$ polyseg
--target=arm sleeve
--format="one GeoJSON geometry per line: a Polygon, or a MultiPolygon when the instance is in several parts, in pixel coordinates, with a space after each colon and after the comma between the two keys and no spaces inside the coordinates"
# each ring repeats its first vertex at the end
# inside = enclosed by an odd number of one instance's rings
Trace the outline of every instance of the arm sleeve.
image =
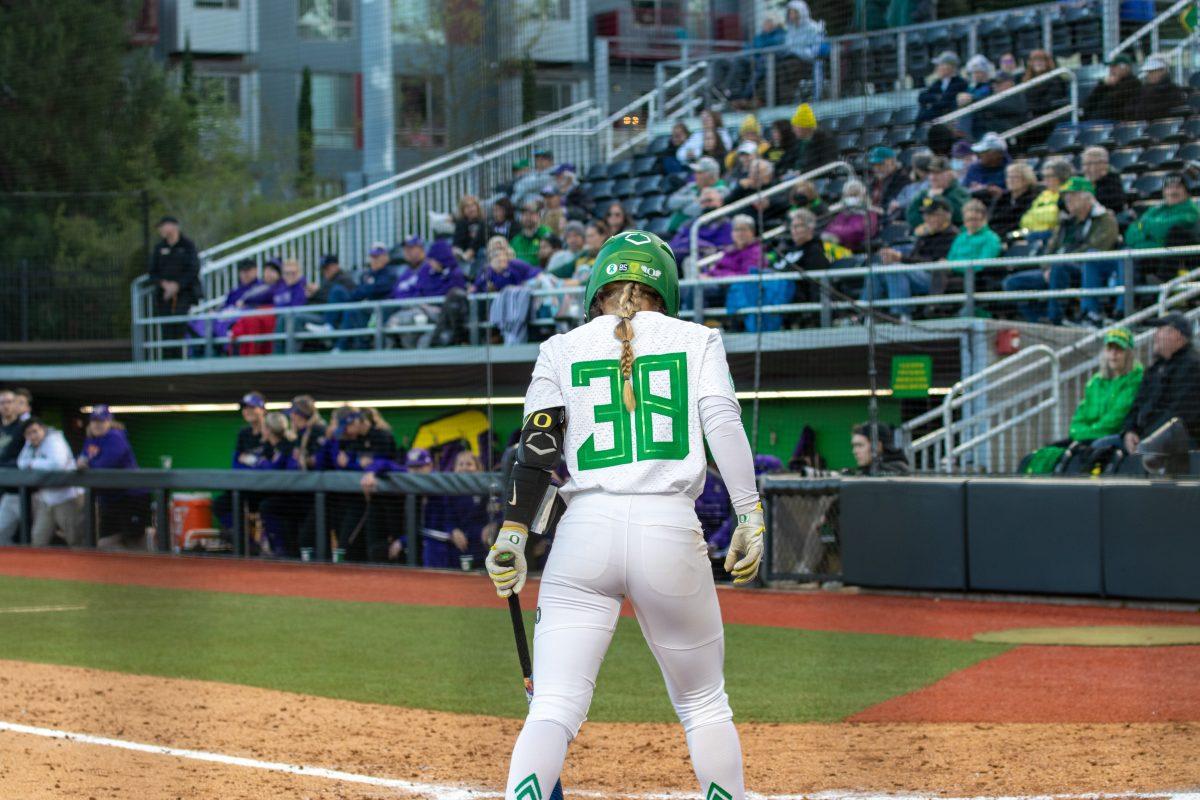
{"type": "Polygon", "coordinates": [[[755,478],[752,453],[742,423],[741,414],[720,333],[714,330],[709,335],[701,365],[698,390],[698,407],[702,430],[727,489],[736,513],[740,514],[752,511],[759,501],[755,478]]]}
{"type": "Polygon", "coordinates": [[[530,384],[525,397],[524,416],[549,408],[565,407],[566,403],[553,364],[553,357],[547,347],[548,342],[540,345],[538,357],[535,363],[530,384]]]}

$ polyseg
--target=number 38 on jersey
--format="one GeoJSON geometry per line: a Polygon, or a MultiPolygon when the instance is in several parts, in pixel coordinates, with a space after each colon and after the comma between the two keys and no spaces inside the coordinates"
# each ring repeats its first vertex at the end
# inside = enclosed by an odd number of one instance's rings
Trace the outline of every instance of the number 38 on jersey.
{"type": "Polygon", "coordinates": [[[637,357],[634,363],[631,378],[638,405],[633,413],[628,412],[621,399],[622,378],[618,359],[608,359],[576,362],[570,366],[572,387],[590,389],[607,383],[608,391],[593,407],[592,432],[577,450],[578,470],[587,470],[616,466],[637,461],[686,459],[689,451],[687,356],[681,352],[637,357]],[[597,439],[608,440],[611,429],[611,446],[601,447],[597,439]]]}

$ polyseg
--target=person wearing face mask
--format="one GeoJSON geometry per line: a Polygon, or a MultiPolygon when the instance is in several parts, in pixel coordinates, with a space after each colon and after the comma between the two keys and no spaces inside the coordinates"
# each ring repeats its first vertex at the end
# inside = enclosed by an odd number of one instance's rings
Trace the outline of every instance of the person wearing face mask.
{"type": "Polygon", "coordinates": [[[859,180],[850,179],[843,185],[841,201],[832,208],[834,216],[825,227],[822,233],[822,240],[841,245],[856,253],[862,252],[867,241],[878,232],[879,215],[877,209],[872,208],[866,200],[866,188],[859,180]]]}
{"type": "Polygon", "coordinates": [[[945,201],[951,212],[951,223],[961,224],[961,209],[970,198],[966,190],[960,185],[948,161],[941,157],[933,157],[929,163],[929,188],[917,194],[909,205],[906,212],[906,220],[911,228],[919,235],[924,216],[925,202],[926,198],[939,197],[945,201]]]}

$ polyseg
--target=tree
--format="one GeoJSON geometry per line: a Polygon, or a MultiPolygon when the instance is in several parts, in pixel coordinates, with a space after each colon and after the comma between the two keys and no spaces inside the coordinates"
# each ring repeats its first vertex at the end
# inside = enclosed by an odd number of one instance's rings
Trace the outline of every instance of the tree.
{"type": "Polygon", "coordinates": [[[304,197],[312,196],[315,178],[315,168],[312,93],[312,76],[310,68],[306,66],[303,71],[297,111],[298,120],[297,147],[298,156],[296,186],[298,193],[304,197]]]}
{"type": "Polygon", "coordinates": [[[185,103],[194,111],[198,104],[194,75],[194,59],[190,41],[190,31],[185,36],[185,45],[181,60],[181,96],[185,103]]]}
{"type": "Polygon", "coordinates": [[[521,60],[521,87],[522,121],[526,123],[532,121],[536,116],[536,91],[537,87],[535,63],[527,53],[521,60]]]}

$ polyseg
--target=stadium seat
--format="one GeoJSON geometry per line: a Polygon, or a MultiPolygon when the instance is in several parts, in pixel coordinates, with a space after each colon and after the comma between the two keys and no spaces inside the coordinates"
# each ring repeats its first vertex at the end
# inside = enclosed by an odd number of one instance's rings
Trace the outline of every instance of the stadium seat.
{"type": "Polygon", "coordinates": [[[879,145],[886,144],[888,136],[888,131],[882,128],[866,129],[861,139],[861,149],[868,150],[879,145]]]}
{"type": "Polygon", "coordinates": [[[1185,165],[1189,162],[1200,162],[1200,142],[1194,141],[1183,145],[1177,153],[1177,158],[1185,165]]]}
{"type": "Polygon", "coordinates": [[[885,245],[892,246],[911,242],[912,238],[907,224],[903,222],[894,222],[888,224],[883,230],[881,234],[881,239],[885,245]]]}
{"type": "Polygon", "coordinates": [[[1110,166],[1114,171],[1122,173],[1137,171],[1137,164],[1142,152],[1142,148],[1134,147],[1132,148],[1124,148],[1115,150],[1110,153],[1110,166]]]}
{"type": "Polygon", "coordinates": [[[828,179],[820,189],[822,197],[828,202],[835,202],[840,200],[843,186],[846,183],[844,178],[839,177],[828,179]]]}
{"type": "Polygon", "coordinates": [[[608,166],[606,163],[595,163],[589,167],[585,176],[585,181],[592,182],[604,180],[607,176],[608,166]]]}
{"type": "Polygon", "coordinates": [[[838,135],[837,140],[839,151],[844,154],[856,151],[861,148],[862,137],[860,133],[853,132],[851,133],[845,133],[838,135]]]}
{"type": "Polygon", "coordinates": [[[1200,113],[1200,93],[1192,93],[1188,98],[1188,105],[1192,112],[1193,113],[1200,113]]]}
{"type": "Polygon", "coordinates": [[[1041,22],[1037,14],[1027,12],[1016,16],[1012,28],[1015,32],[1014,39],[1014,47],[1017,58],[1023,60],[1027,58],[1030,52],[1043,47],[1041,22]]]}
{"type": "Polygon", "coordinates": [[[1184,120],[1178,117],[1157,120],[1147,125],[1145,135],[1149,141],[1157,143],[1180,142],[1187,140],[1187,133],[1183,130],[1184,120]]]}
{"type": "Polygon", "coordinates": [[[632,167],[631,174],[636,177],[650,175],[657,175],[660,171],[659,161],[657,156],[649,155],[645,155],[634,159],[632,167]]]}
{"type": "Polygon", "coordinates": [[[607,175],[611,179],[626,178],[632,174],[633,162],[630,158],[613,162],[609,165],[607,175]]]}
{"type": "Polygon", "coordinates": [[[991,60],[996,61],[1000,55],[1011,50],[1013,46],[1013,37],[1010,29],[1011,17],[1006,16],[985,21],[979,28],[979,42],[991,60]]]}
{"type": "Polygon", "coordinates": [[[1080,131],[1077,140],[1077,144],[1083,148],[1094,146],[1104,146],[1110,142],[1112,133],[1112,124],[1096,124],[1087,126],[1080,131]]]}
{"type": "Polygon", "coordinates": [[[1180,166],[1176,157],[1178,146],[1171,144],[1152,146],[1146,149],[1140,158],[1140,162],[1145,170],[1151,170],[1174,169],[1180,166]]]}
{"type": "Polygon", "coordinates": [[[1191,88],[1196,89],[1200,89],[1200,71],[1192,73],[1189,77],[1188,84],[1191,88]]]}
{"type": "Polygon", "coordinates": [[[1124,147],[1132,145],[1139,145],[1147,143],[1147,139],[1145,135],[1145,124],[1140,122],[1124,122],[1116,125],[1113,129],[1113,141],[1116,147],[1124,147]]]}
{"type": "Polygon", "coordinates": [[[636,212],[639,216],[648,217],[654,217],[661,216],[667,213],[667,198],[663,195],[651,195],[641,200],[637,208],[636,212]]]}
{"type": "Polygon", "coordinates": [[[1149,173],[1138,176],[1133,182],[1132,191],[1139,201],[1142,201],[1161,198],[1164,181],[1164,175],[1161,173],[1149,173]]]}
{"type": "Polygon", "coordinates": [[[1184,125],[1184,131],[1188,141],[1200,139],[1200,116],[1197,117],[1193,117],[1187,120],[1184,125]]]}
{"type": "Polygon", "coordinates": [[[892,127],[914,125],[920,110],[914,105],[909,105],[896,110],[893,112],[890,123],[892,127]]]}
{"type": "Polygon", "coordinates": [[[614,196],[622,199],[632,197],[636,191],[636,179],[632,178],[622,178],[614,182],[612,190],[614,196]]]}
{"type": "Polygon", "coordinates": [[[671,233],[670,228],[671,216],[660,216],[649,220],[646,230],[665,239],[670,237],[671,233]]]}
{"type": "Polygon", "coordinates": [[[641,196],[653,194],[670,194],[673,190],[673,183],[668,176],[660,175],[650,175],[637,179],[635,189],[635,193],[641,196]]]}
{"type": "Polygon", "coordinates": [[[1060,127],[1053,131],[1043,144],[1028,148],[1030,153],[1043,155],[1050,154],[1060,154],[1077,151],[1079,147],[1077,143],[1078,132],[1072,128],[1060,127]]]}
{"type": "Polygon", "coordinates": [[[647,154],[658,156],[664,156],[672,153],[674,149],[671,145],[670,134],[661,134],[652,140],[646,150],[647,154]]]}
{"type": "Polygon", "coordinates": [[[1005,257],[1015,258],[1032,257],[1040,254],[1042,242],[1039,240],[1032,241],[1021,240],[1010,243],[1005,253],[1005,257]]]}
{"type": "Polygon", "coordinates": [[[893,111],[890,109],[883,109],[870,112],[866,114],[864,124],[867,129],[873,130],[886,128],[892,124],[893,111]]]}
{"type": "Polygon", "coordinates": [[[893,147],[904,147],[913,144],[916,140],[916,130],[914,125],[905,125],[895,126],[889,130],[886,140],[889,145],[893,147]]]}
{"type": "Polygon", "coordinates": [[[602,180],[590,185],[589,192],[593,200],[600,201],[612,199],[614,196],[613,187],[614,181],[608,180],[602,180]]]}

